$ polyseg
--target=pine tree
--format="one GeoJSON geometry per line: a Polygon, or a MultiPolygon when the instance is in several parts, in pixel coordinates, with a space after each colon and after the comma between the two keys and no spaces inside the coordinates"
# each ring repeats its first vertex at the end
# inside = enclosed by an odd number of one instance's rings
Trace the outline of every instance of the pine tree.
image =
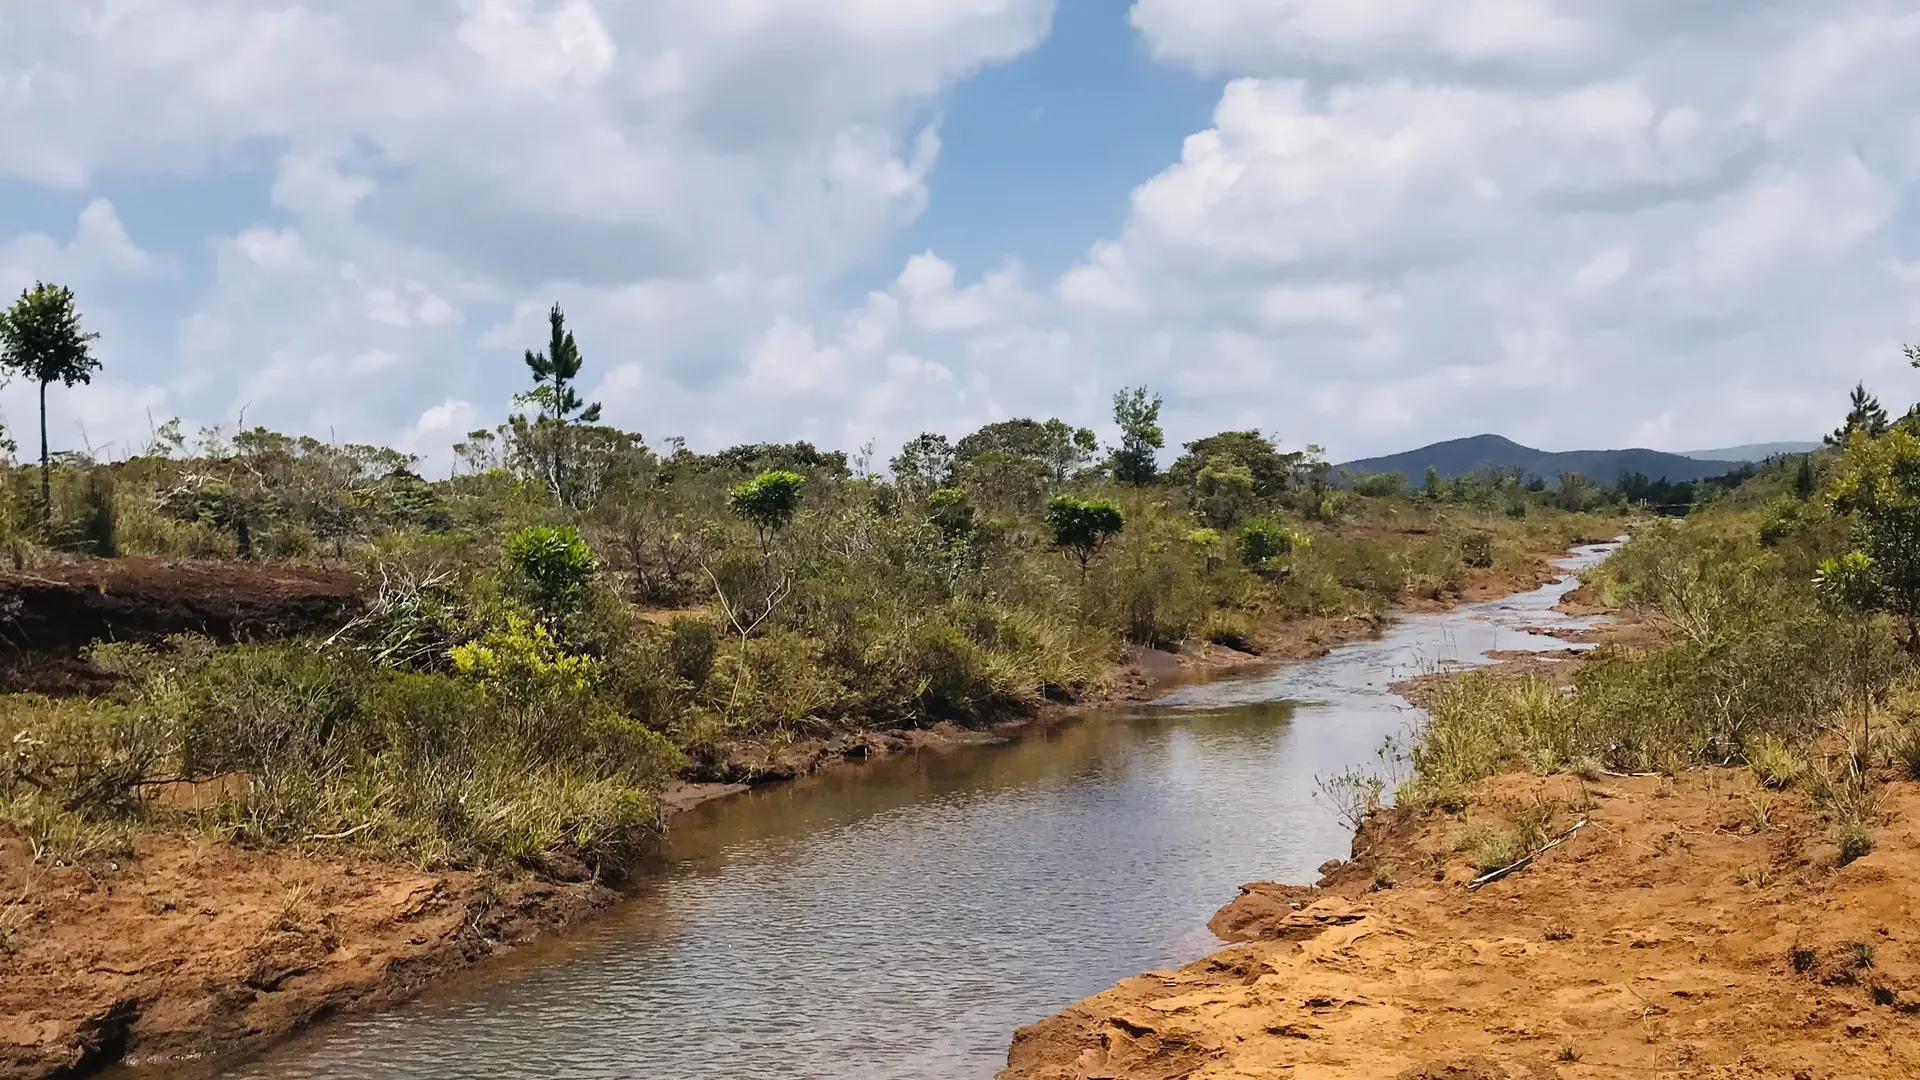
{"type": "Polygon", "coordinates": [[[579,398],[572,384],[582,368],[582,358],[573,334],[567,329],[562,308],[556,303],[549,311],[550,341],[544,352],[526,351],[524,361],[535,379],[535,388],[519,399],[537,406],[536,424],[550,428],[551,474],[555,489],[564,499],[565,471],[564,440],[559,429],[575,423],[593,424],[600,420],[602,409],[601,403],[586,403],[579,398]]]}
{"type": "Polygon", "coordinates": [[[1868,393],[1863,383],[1856,385],[1850,396],[1850,410],[1843,425],[1834,432],[1823,438],[1828,445],[1844,446],[1854,430],[1863,431],[1871,437],[1877,438],[1885,434],[1890,426],[1888,414],[1874,396],[1868,393]]]}

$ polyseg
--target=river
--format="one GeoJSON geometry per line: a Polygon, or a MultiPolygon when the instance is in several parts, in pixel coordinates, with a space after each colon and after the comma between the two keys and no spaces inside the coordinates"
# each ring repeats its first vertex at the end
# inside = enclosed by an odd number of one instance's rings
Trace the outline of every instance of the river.
{"type": "MultiPolygon", "coordinates": [[[[709,804],[676,818],[659,864],[627,903],[565,938],[535,946],[443,984],[402,1009],[332,1022],[226,1075],[251,1080],[492,1077],[675,1080],[985,1080],[1003,1066],[1011,1032],[1126,976],[1195,959],[1220,946],[1203,924],[1247,880],[1311,881],[1323,861],[1347,855],[1351,834],[1315,787],[1315,777],[1380,765],[1375,750],[1419,717],[1389,686],[1441,664],[1474,662],[1487,650],[1550,650],[1566,644],[1520,628],[1573,622],[1550,609],[1577,582],[1571,577],[1528,594],[1398,621],[1382,637],[1259,674],[1185,687],[1151,704],[1098,710],[1083,720],[1035,729],[1004,745],[920,751],[709,804]]],[[[1558,564],[1569,573],[1599,561],[1609,549],[1593,546],[1558,564]]]]}

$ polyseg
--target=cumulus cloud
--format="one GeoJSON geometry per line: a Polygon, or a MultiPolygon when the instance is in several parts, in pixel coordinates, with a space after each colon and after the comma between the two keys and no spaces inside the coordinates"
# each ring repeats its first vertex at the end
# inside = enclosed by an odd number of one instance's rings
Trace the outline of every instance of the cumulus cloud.
{"type": "Polygon", "coordinates": [[[1210,376],[1172,371],[1175,427],[1197,431],[1259,397],[1274,429],[1326,435],[1357,454],[1491,428],[1558,446],[1655,439],[1667,446],[1823,431],[1843,385],[1900,368],[1897,339],[1920,332],[1920,293],[1891,269],[1917,246],[1901,214],[1915,202],[1909,124],[1920,75],[1891,57],[1920,43],[1920,10],[1866,0],[1833,4],[1569,5],[1533,0],[1138,0],[1131,17],[1156,55],[1233,78],[1208,129],[1189,138],[1179,161],[1138,188],[1122,235],[1096,246],[1057,286],[1062,304],[1085,313],[1083,339],[1123,321],[1150,328],[1210,376]]]}
{"type": "MultiPolygon", "coordinates": [[[[931,98],[978,68],[1020,55],[1047,32],[1053,0],[941,0],[909,6],[842,0],[696,4],[591,0],[444,0],[403,6],[371,0],[304,0],[265,7],[247,0],[146,4],[80,0],[56,5],[11,5],[0,17],[0,178],[84,190],[106,172],[225,176],[271,166],[269,197],[282,220],[251,222],[211,241],[211,284],[178,330],[173,365],[151,377],[187,409],[347,437],[426,438],[420,406],[432,400],[470,401],[496,419],[518,382],[518,350],[543,338],[546,303],[565,300],[591,356],[607,367],[644,363],[688,398],[787,356],[798,366],[822,290],[921,213],[940,140],[912,120],[931,98]]],[[[65,274],[71,261],[41,236],[15,240],[0,263],[65,274]]],[[[94,260],[131,257],[110,210],[77,240],[94,260]]],[[[664,406],[609,401],[610,414],[652,427],[664,406]]]]}
{"type": "MultiPolygon", "coordinates": [[[[1153,55],[1221,80],[1213,122],[1135,190],[1123,225],[1054,280],[1032,280],[1017,258],[967,281],[938,250],[909,257],[885,289],[839,304],[833,287],[926,210],[942,145],[924,113],[969,73],[1028,51],[1049,29],[1052,0],[773,0],[695,4],[593,0],[291,0],[268,8],[243,0],[143,4],[74,0],[8,7],[0,19],[0,178],[85,192],[104,175],[258,176],[275,214],[208,239],[209,278],[139,392],[185,412],[424,448],[501,415],[554,300],[567,307],[610,421],[704,446],[771,437],[890,448],[922,428],[950,432],[1019,413],[1099,419],[1114,388],[1142,382],[1166,393],[1171,435],[1253,426],[1355,455],[1490,429],[1547,445],[1730,442],[1824,431],[1846,385],[1905,372],[1897,343],[1920,335],[1920,241],[1916,241],[1920,10],[1879,0],[1571,4],[1545,0],[1135,0],[1130,20],[1153,55]]],[[[0,285],[25,275],[137,280],[169,272],[100,202],[62,239],[36,233],[0,242],[0,285]]]]}

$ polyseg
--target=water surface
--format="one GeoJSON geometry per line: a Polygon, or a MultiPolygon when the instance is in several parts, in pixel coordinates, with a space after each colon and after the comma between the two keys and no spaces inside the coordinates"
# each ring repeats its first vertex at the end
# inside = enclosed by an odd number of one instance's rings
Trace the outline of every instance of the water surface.
{"type": "MultiPolygon", "coordinates": [[[[1203,924],[1247,880],[1310,881],[1321,862],[1346,855],[1351,837],[1313,781],[1352,767],[1377,767],[1376,750],[1419,715],[1388,689],[1397,681],[1447,663],[1475,663],[1484,651],[1565,648],[1520,628],[1573,622],[1550,609],[1576,582],[1570,577],[1531,594],[1400,621],[1382,637],[1266,673],[1183,688],[1152,704],[1102,710],[1085,720],[1031,732],[1006,745],[922,751],[703,806],[676,819],[660,864],[629,903],[562,940],[524,950],[395,1011],[333,1023],[228,1075],[253,1080],[491,1077],[752,1080],[759,1078],[982,1080],[1001,1068],[1012,1031],[1129,975],[1194,959],[1218,946],[1203,924]]],[[[1586,548],[1559,565],[1570,571],[1599,561],[1607,548],[1586,548]]]]}

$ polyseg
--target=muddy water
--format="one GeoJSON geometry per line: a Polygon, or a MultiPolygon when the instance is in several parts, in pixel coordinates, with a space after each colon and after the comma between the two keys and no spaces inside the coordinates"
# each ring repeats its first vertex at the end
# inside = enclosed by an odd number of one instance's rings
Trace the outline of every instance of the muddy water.
{"type": "MultiPolygon", "coordinates": [[[[1530,594],[1401,621],[1383,637],[1266,674],[1184,688],[1159,701],[1032,733],[1006,745],[924,752],[708,805],[677,819],[664,858],[638,898],[565,940],[530,950],[396,1012],[335,1023],[229,1075],[250,1078],[632,1077],[653,1080],[756,1080],[760,1078],[988,1078],[1003,1064],[1011,1031],[1130,974],[1196,958],[1216,947],[1204,921],[1248,879],[1311,880],[1322,861],[1347,854],[1350,835],[1315,789],[1314,777],[1377,763],[1374,751],[1418,716],[1387,688],[1400,679],[1497,649],[1542,650],[1565,646],[1519,628],[1568,621],[1550,610],[1572,578],[1530,594]]],[[[1572,571],[1604,556],[1594,547],[1561,564],[1572,571]]]]}

